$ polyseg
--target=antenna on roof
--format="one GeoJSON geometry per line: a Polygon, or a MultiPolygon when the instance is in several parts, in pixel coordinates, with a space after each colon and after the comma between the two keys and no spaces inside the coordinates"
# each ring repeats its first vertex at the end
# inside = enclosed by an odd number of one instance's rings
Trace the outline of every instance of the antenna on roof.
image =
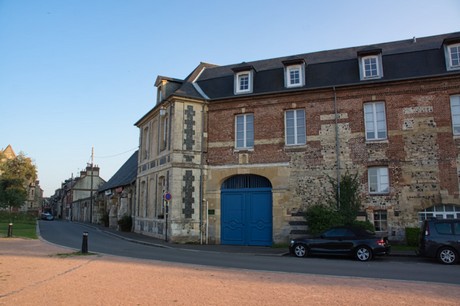
{"type": "Polygon", "coordinates": [[[417,41],[416,37],[414,35],[413,39],[413,43],[416,43],[417,41]]]}

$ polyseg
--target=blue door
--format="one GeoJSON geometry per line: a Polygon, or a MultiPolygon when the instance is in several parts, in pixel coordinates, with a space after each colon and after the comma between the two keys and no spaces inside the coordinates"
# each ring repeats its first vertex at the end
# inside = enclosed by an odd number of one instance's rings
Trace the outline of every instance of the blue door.
{"type": "MultiPolygon", "coordinates": [[[[247,245],[272,246],[272,194],[270,182],[264,178],[255,176],[250,176],[260,184],[251,184],[242,186],[239,184],[223,184],[221,196],[221,209],[222,213],[221,222],[221,243],[233,245],[247,245]],[[260,185],[261,180],[266,183],[260,185]],[[244,187],[242,188],[230,188],[232,187],[244,187]],[[257,188],[249,188],[254,186],[257,188]]],[[[244,175],[231,178],[234,180],[248,179],[248,176],[244,175]]]]}

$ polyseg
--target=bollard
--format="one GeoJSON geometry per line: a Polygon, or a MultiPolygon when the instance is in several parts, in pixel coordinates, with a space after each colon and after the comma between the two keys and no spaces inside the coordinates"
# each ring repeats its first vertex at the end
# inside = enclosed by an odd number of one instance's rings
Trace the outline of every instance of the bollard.
{"type": "Polygon", "coordinates": [[[81,253],[85,254],[88,253],[88,232],[83,232],[83,236],[82,243],[81,253]]]}
{"type": "Polygon", "coordinates": [[[8,228],[7,238],[8,237],[12,237],[13,235],[13,223],[9,223],[8,228]]]}

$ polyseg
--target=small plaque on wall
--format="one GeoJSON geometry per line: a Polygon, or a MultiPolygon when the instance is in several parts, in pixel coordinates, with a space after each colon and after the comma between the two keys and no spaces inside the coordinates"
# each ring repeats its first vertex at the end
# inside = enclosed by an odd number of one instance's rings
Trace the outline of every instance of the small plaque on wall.
{"type": "Polygon", "coordinates": [[[215,215],[215,210],[213,209],[209,209],[208,211],[208,215],[215,215]]]}

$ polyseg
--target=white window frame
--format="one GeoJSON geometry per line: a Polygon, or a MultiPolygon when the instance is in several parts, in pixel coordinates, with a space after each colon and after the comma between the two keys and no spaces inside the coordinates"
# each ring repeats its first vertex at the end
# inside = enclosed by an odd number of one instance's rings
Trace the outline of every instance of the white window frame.
{"type": "Polygon", "coordinates": [[[300,87],[305,85],[304,79],[305,79],[304,65],[302,64],[295,64],[297,65],[292,65],[286,66],[285,71],[286,88],[296,87],[300,87]],[[293,79],[290,73],[294,71],[298,71],[298,81],[297,83],[293,83],[293,79]]]}
{"type": "Polygon", "coordinates": [[[388,167],[372,167],[368,168],[368,186],[369,194],[388,194],[389,192],[389,178],[388,167]]]}
{"type": "Polygon", "coordinates": [[[381,54],[376,54],[378,55],[372,55],[362,56],[359,61],[360,65],[360,76],[361,80],[365,80],[382,78],[383,76],[383,71],[381,54]],[[376,74],[368,75],[366,73],[366,65],[367,67],[366,61],[370,61],[368,60],[375,60],[375,68],[376,74]]]}
{"type": "Polygon", "coordinates": [[[248,70],[246,71],[242,71],[235,73],[235,77],[234,81],[235,85],[235,94],[251,93],[253,90],[253,74],[252,70],[248,70]],[[248,81],[247,88],[242,89],[241,86],[241,79],[247,75],[248,81]]]}
{"type": "Polygon", "coordinates": [[[285,142],[286,146],[305,145],[306,143],[306,117],[304,109],[296,109],[292,110],[285,110],[285,142]],[[288,121],[288,114],[293,113],[292,122],[288,121]],[[293,131],[292,136],[287,132],[291,130],[293,131]],[[293,136],[293,140],[289,140],[292,138],[293,136]]]}
{"type": "Polygon", "coordinates": [[[460,69],[460,43],[458,43],[454,44],[446,45],[445,49],[447,70],[456,70],[460,69]],[[454,53],[454,50],[457,57],[456,61],[455,63],[453,57],[454,53]]]}
{"type": "Polygon", "coordinates": [[[386,119],[385,102],[369,102],[364,104],[364,111],[365,135],[366,141],[387,140],[387,126],[386,119]],[[369,136],[370,132],[374,134],[374,137],[369,136]],[[383,133],[385,135],[379,135],[383,133]]]}
{"type": "Polygon", "coordinates": [[[374,223],[375,230],[381,232],[386,232],[388,229],[388,214],[387,210],[375,210],[373,213],[374,223]]]}
{"type": "Polygon", "coordinates": [[[235,148],[239,150],[244,150],[253,149],[254,145],[254,113],[249,113],[247,114],[241,114],[235,116],[235,148]],[[239,125],[239,119],[243,120],[242,121],[242,126],[239,125]],[[242,145],[238,145],[240,141],[242,141],[242,145]],[[252,120],[248,120],[249,116],[252,120]]]}
{"type": "Polygon", "coordinates": [[[457,135],[456,136],[460,135],[460,95],[454,95],[450,97],[451,116],[452,126],[453,135],[457,135]]]}

